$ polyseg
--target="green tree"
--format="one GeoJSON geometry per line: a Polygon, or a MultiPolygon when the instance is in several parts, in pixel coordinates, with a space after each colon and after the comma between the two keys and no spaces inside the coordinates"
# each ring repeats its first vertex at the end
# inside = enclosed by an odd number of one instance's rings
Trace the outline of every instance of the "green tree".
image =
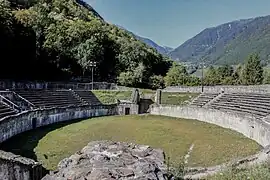
{"type": "Polygon", "coordinates": [[[234,83],[234,78],[232,76],[229,76],[225,77],[223,80],[222,78],[221,84],[224,85],[234,85],[235,81],[234,83]]]}
{"type": "Polygon", "coordinates": [[[163,88],[164,86],[164,80],[163,76],[159,75],[154,75],[150,77],[150,84],[152,89],[156,89],[163,88]]]}
{"type": "Polygon", "coordinates": [[[264,70],[263,77],[264,78],[263,81],[264,84],[270,84],[270,69],[269,68],[265,68],[264,70]]]}
{"type": "Polygon", "coordinates": [[[233,70],[232,66],[226,65],[224,66],[218,67],[217,72],[218,76],[222,79],[224,79],[224,78],[232,76],[233,72],[233,70]]]}
{"type": "Polygon", "coordinates": [[[118,77],[118,83],[121,85],[128,86],[132,86],[134,87],[139,85],[143,83],[143,79],[145,71],[145,68],[143,64],[142,63],[138,63],[140,64],[135,68],[132,70],[128,70],[130,71],[120,73],[120,75],[118,77]]]}
{"type": "Polygon", "coordinates": [[[238,85],[242,84],[242,72],[243,68],[241,64],[240,64],[238,65],[237,65],[236,69],[233,73],[232,75],[233,79],[233,83],[234,85],[238,85]]]}
{"type": "MultiPolygon", "coordinates": [[[[158,53],[156,50],[137,40],[133,34],[114,25],[108,23],[103,20],[92,7],[81,1],[67,0],[30,0],[26,2],[22,2],[24,8],[10,8],[8,1],[0,0],[0,21],[1,53],[10,57],[11,50],[16,50],[19,57],[9,58],[10,67],[13,64],[20,64],[18,69],[13,69],[19,78],[25,73],[30,73],[30,77],[51,80],[67,80],[74,77],[89,73],[89,61],[97,61],[96,76],[96,80],[115,82],[118,78],[123,79],[126,77],[133,79],[129,84],[144,86],[151,86],[151,77],[160,76],[165,76],[173,61],[158,53]],[[21,56],[24,52],[28,55],[21,56]],[[31,70],[25,70],[26,66],[31,70]],[[23,62],[20,57],[24,58],[23,62]]],[[[4,77],[8,74],[3,72],[3,68],[0,67],[0,77],[4,77]]],[[[18,1],[13,1],[12,6],[17,5],[18,1]]],[[[7,77],[14,74],[10,72],[7,77]]]]}
{"type": "Polygon", "coordinates": [[[117,79],[118,79],[118,83],[123,86],[128,86],[126,87],[133,86],[136,82],[136,78],[135,80],[133,72],[129,71],[127,72],[121,72],[117,79]]]}
{"type": "Polygon", "coordinates": [[[211,86],[218,85],[220,82],[220,77],[218,75],[217,69],[216,69],[212,66],[210,66],[206,72],[204,79],[204,84],[207,85],[211,86]]]}
{"type": "Polygon", "coordinates": [[[185,85],[186,83],[187,78],[188,74],[186,68],[186,67],[181,64],[174,62],[172,66],[169,70],[164,79],[166,86],[185,85]]]}
{"type": "Polygon", "coordinates": [[[85,41],[85,43],[82,43],[78,45],[75,49],[77,57],[78,63],[82,68],[84,73],[83,73],[84,75],[85,71],[89,71],[91,66],[89,65],[93,62],[96,62],[101,60],[102,57],[103,59],[104,54],[104,50],[102,45],[98,43],[96,38],[94,37],[91,38],[85,41]]]}
{"type": "Polygon", "coordinates": [[[255,53],[256,54],[251,54],[248,58],[243,69],[242,74],[243,83],[247,85],[261,84],[263,80],[263,67],[262,67],[259,55],[255,53]]]}
{"type": "Polygon", "coordinates": [[[202,83],[201,82],[200,78],[197,77],[193,75],[187,77],[187,81],[186,85],[189,86],[198,86],[202,83]]]}

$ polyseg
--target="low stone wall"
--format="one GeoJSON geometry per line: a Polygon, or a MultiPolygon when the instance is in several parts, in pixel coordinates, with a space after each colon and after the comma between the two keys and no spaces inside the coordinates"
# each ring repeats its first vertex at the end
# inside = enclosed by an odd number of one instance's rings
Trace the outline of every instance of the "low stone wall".
{"type": "MultiPolygon", "coordinates": [[[[270,93],[270,85],[255,85],[251,86],[204,86],[204,92],[214,93],[218,93],[224,90],[224,92],[231,93],[270,93]]],[[[191,87],[184,87],[172,86],[164,89],[161,91],[168,92],[189,92],[200,93],[202,92],[202,88],[201,86],[191,87]]]]}
{"type": "MultiPolygon", "coordinates": [[[[61,108],[43,109],[34,110],[22,112],[22,113],[4,118],[0,120],[0,143],[14,136],[23,132],[43,126],[59,122],[77,119],[80,119],[92,117],[112,115],[118,114],[118,110],[117,105],[107,105],[93,106],[85,105],[85,106],[61,108]]],[[[41,164],[37,163],[30,159],[14,155],[11,153],[7,153],[0,150],[0,179],[7,180],[38,180],[44,175],[42,171],[39,170],[42,169],[41,164]]]]}
{"type": "Polygon", "coordinates": [[[0,176],[1,180],[25,180],[34,179],[38,180],[42,178],[47,172],[41,165],[41,164],[31,159],[22,157],[14,154],[2,151],[0,151],[0,176]]]}
{"type": "MultiPolygon", "coordinates": [[[[33,82],[35,81],[29,82],[30,81],[24,82],[20,81],[16,82],[17,81],[4,80],[0,80],[0,89],[2,90],[11,89],[9,90],[18,89],[76,89],[91,90],[92,88],[92,83],[86,83],[68,82],[33,82]]],[[[94,82],[93,88],[96,89],[101,89],[105,90],[118,89],[117,85],[113,83],[101,82],[94,82]]]]}
{"type": "Polygon", "coordinates": [[[233,113],[229,113],[217,110],[204,108],[194,107],[167,106],[151,106],[151,114],[161,115],[191,119],[195,119],[201,121],[218,125],[225,128],[229,128],[236,131],[241,133],[247,137],[254,140],[264,147],[270,144],[270,124],[260,119],[257,119],[247,115],[246,116],[241,114],[233,113]]]}
{"type": "Polygon", "coordinates": [[[162,115],[189,119],[193,119],[217,125],[222,127],[231,129],[236,131],[255,141],[264,147],[264,149],[256,154],[239,160],[235,160],[218,166],[203,168],[194,168],[192,173],[188,173],[192,175],[187,175],[188,178],[199,178],[206,175],[210,175],[218,172],[218,171],[226,169],[226,167],[240,167],[244,164],[247,165],[251,165],[264,162],[270,158],[270,124],[267,117],[265,120],[255,118],[250,116],[234,113],[229,113],[217,110],[195,107],[168,106],[151,106],[150,110],[150,114],[157,115],[162,115]]]}
{"type": "Polygon", "coordinates": [[[120,103],[118,106],[118,114],[121,115],[137,114],[139,113],[139,105],[134,103],[120,103]]]}

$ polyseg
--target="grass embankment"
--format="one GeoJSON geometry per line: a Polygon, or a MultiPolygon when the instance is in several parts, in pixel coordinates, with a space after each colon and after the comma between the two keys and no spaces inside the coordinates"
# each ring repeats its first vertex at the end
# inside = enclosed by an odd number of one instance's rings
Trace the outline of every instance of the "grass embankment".
{"type": "MultiPolygon", "coordinates": [[[[130,100],[131,98],[132,91],[125,91],[105,90],[94,90],[93,92],[97,97],[103,104],[110,104],[115,103],[116,98],[117,99],[124,100],[130,100]]],[[[187,93],[169,92],[163,92],[161,98],[161,104],[181,105],[184,105],[191,101],[200,94],[198,93],[187,93]]],[[[144,98],[148,98],[153,100],[154,102],[154,99],[156,91],[145,89],[140,89],[140,97],[144,98]]]]}
{"type": "Polygon", "coordinates": [[[184,105],[188,103],[189,102],[190,102],[200,94],[198,93],[190,93],[174,92],[162,92],[161,99],[161,104],[165,104],[178,105],[184,105]]]}
{"type": "Polygon", "coordinates": [[[143,116],[133,116],[114,116],[94,118],[87,120],[74,122],[73,124],[68,124],[62,123],[53,125],[24,133],[13,138],[1,145],[3,150],[11,151],[17,154],[36,159],[42,163],[47,169],[55,169],[60,160],[71,155],[80,150],[89,142],[95,140],[110,140],[132,142],[140,144],[146,144],[156,148],[162,148],[170,158],[173,165],[177,165],[182,159],[192,144],[195,144],[189,160],[189,166],[205,166],[214,165],[228,161],[237,157],[243,157],[254,153],[261,147],[256,143],[234,131],[198,121],[175,118],[171,117],[147,115],[143,116]]]}
{"type": "MultiPolygon", "coordinates": [[[[93,92],[100,101],[104,104],[110,104],[115,103],[116,98],[117,99],[122,100],[131,100],[132,89],[130,90],[125,91],[109,90],[94,90],[93,92]]],[[[139,90],[140,94],[140,97],[145,98],[149,98],[153,100],[154,100],[155,92],[155,91],[147,89],[141,89],[139,90]]]]}
{"type": "Polygon", "coordinates": [[[112,104],[116,102],[116,99],[125,100],[130,100],[131,98],[132,91],[123,91],[107,90],[94,90],[93,92],[100,101],[101,102],[104,104],[112,104]]]}
{"type": "Polygon", "coordinates": [[[269,163],[267,164],[259,165],[244,169],[239,170],[232,170],[224,172],[222,172],[214,176],[208,177],[205,179],[210,180],[269,180],[270,178],[270,172],[269,163]]]}

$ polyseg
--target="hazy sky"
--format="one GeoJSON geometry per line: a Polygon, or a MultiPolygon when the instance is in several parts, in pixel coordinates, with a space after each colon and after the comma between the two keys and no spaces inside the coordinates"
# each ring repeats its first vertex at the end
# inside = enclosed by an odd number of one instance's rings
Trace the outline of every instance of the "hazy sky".
{"type": "Polygon", "coordinates": [[[98,13],[108,22],[122,26],[138,35],[149,38],[161,45],[172,47],[176,47],[185,41],[194,36],[205,28],[214,26],[234,20],[247,18],[266,15],[270,15],[270,0],[86,0],[89,4],[93,6],[98,13]]]}

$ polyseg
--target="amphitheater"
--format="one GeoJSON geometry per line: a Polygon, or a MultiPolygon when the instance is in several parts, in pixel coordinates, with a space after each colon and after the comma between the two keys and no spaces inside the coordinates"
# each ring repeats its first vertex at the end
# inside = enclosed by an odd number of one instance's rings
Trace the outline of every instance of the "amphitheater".
{"type": "MultiPolygon", "coordinates": [[[[0,141],[1,143],[16,135],[26,131],[58,122],[76,119],[85,119],[90,117],[135,114],[145,113],[146,112],[155,115],[160,115],[192,119],[198,120],[234,130],[259,143],[264,148],[259,152],[251,156],[242,159],[238,159],[228,163],[206,168],[199,168],[195,169],[187,176],[190,178],[196,178],[215,173],[224,168],[229,164],[234,166],[249,165],[264,162],[269,158],[270,146],[270,85],[250,86],[225,86],[205,87],[203,94],[200,87],[170,87],[156,92],[156,102],[147,108],[142,108],[148,110],[141,112],[138,104],[139,100],[137,89],[133,91],[131,101],[117,102],[115,104],[105,105],[100,102],[90,90],[91,84],[79,84],[65,83],[61,84],[47,83],[34,83],[0,82],[0,141]],[[189,92],[200,93],[200,95],[185,106],[168,105],[161,105],[160,101],[162,92],[189,92]]],[[[42,178],[47,172],[42,168],[41,164],[31,159],[12,154],[8,152],[0,151],[0,179],[26,179],[37,180],[42,178]]],[[[107,83],[95,83],[93,88],[114,90],[118,88],[116,85],[107,83]]]]}

